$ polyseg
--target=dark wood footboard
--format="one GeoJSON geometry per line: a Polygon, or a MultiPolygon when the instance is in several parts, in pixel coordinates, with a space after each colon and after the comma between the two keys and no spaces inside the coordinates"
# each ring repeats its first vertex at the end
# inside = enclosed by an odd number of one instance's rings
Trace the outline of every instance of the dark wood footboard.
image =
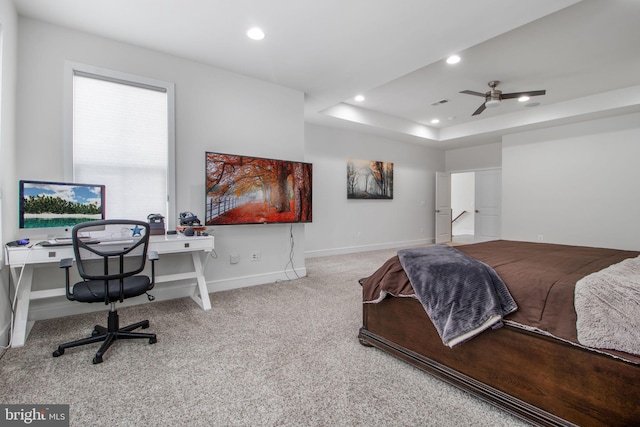
{"type": "Polygon", "coordinates": [[[419,302],[411,298],[388,298],[378,304],[363,304],[363,325],[358,336],[362,344],[376,347],[483,399],[502,408],[511,414],[543,426],[595,426],[599,425],[616,426],[640,425],[640,366],[585,349],[548,337],[507,326],[497,330],[486,331],[470,341],[452,349],[444,346],[431,322],[419,302]]]}

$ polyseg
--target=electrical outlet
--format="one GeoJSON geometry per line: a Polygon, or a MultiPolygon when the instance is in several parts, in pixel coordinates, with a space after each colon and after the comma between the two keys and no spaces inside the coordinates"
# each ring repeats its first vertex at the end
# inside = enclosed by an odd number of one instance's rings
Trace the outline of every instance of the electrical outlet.
{"type": "Polygon", "coordinates": [[[261,255],[259,251],[254,251],[250,253],[250,257],[251,261],[258,261],[261,259],[261,255]]]}
{"type": "Polygon", "coordinates": [[[538,235],[537,240],[540,242],[544,241],[543,240],[543,235],[538,235]]]}
{"type": "Polygon", "coordinates": [[[230,263],[232,264],[236,264],[239,262],[239,258],[240,258],[238,253],[237,252],[234,252],[230,253],[230,263]]]}

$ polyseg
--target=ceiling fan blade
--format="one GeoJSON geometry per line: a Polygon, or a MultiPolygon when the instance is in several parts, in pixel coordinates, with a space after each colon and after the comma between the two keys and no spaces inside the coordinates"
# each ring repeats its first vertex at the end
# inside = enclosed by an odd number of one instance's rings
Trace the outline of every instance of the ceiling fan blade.
{"type": "Polygon", "coordinates": [[[482,105],[471,115],[473,116],[477,115],[483,112],[486,108],[485,103],[480,104],[482,105]]]}
{"type": "Polygon", "coordinates": [[[459,92],[461,93],[478,96],[485,97],[487,96],[485,95],[487,94],[474,91],[468,90],[464,90],[459,92]]]}
{"type": "Polygon", "coordinates": [[[546,90],[537,90],[535,91],[521,92],[502,94],[501,97],[503,99],[509,99],[518,98],[522,96],[530,96],[528,97],[535,96],[544,95],[546,94],[546,90]]]}

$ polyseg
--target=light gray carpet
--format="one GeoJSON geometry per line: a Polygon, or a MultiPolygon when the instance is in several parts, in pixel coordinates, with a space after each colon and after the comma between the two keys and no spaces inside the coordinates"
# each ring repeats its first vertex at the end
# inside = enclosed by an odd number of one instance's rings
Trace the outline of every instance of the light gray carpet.
{"type": "Polygon", "coordinates": [[[389,250],[311,259],[307,261],[308,278],[210,294],[213,310],[204,313],[190,298],[158,302],[120,309],[121,326],[148,318],[152,326],[147,330],[158,335],[158,344],[150,345],[145,341],[116,341],[99,366],[91,363],[98,344],[68,350],[58,359],[50,355],[58,344],[85,336],[95,324],[105,324],[106,311],[36,322],[24,348],[9,349],[0,360],[0,402],[28,404],[70,403],[71,426],[460,426],[523,426],[523,422],[376,349],[361,346],[356,338],[361,322],[361,291],[357,280],[370,274],[396,251],[389,250]]]}

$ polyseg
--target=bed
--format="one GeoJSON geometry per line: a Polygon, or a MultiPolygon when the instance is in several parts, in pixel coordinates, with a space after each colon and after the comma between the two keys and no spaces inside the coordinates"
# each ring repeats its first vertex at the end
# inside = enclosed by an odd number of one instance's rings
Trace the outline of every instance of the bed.
{"type": "Polygon", "coordinates": [[[413,290],[399,257],[392,257],[370,276],[360,281],[363,291],[363,324],[358,334],[361,344],[378,348],[508,411],[512,414],[535,424],[547,426],[596,425],[619,426],[640,425],[640,355],[617,349],[588,347],[580,342],[576,326],[578,316],[574,307],[576,291],[588,279],[639,257],[639,252],[610,249],[499,240],[454,247],[460,252],[491,267],[508,288],[519,308],[503,317],[500,328],[487,328],[467,340],[452,346],[445,345],[441,335],[413,290]]]}

